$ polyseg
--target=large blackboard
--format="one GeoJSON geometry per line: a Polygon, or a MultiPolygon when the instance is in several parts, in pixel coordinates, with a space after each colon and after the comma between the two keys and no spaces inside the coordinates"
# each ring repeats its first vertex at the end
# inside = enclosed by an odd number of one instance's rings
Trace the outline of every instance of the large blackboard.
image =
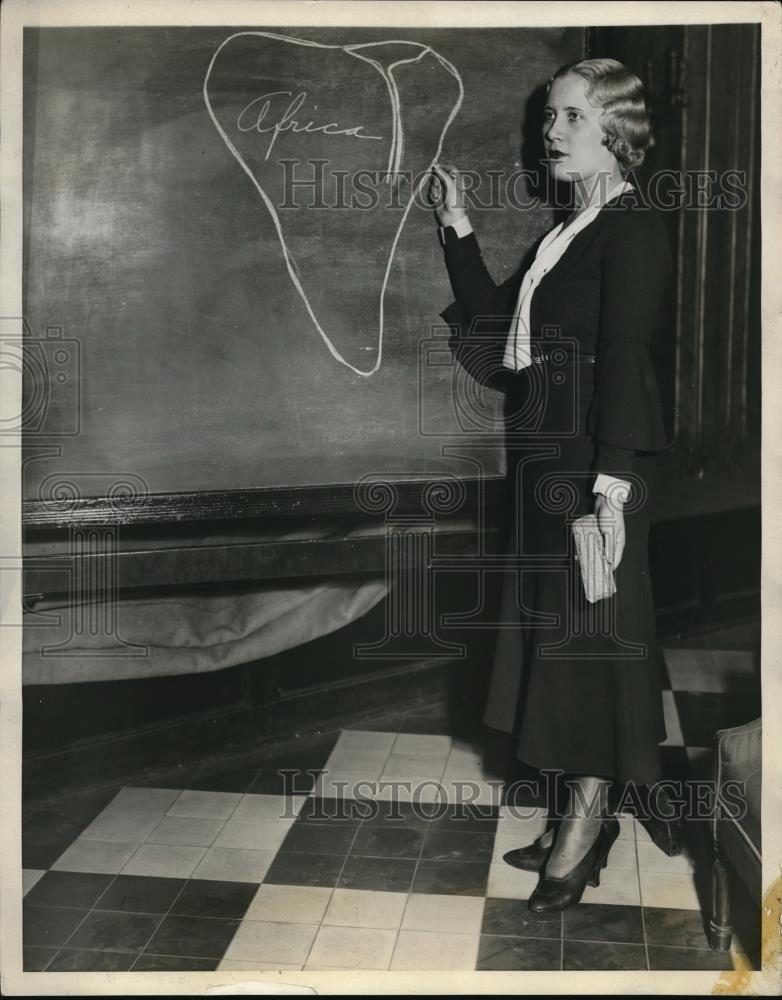
{"type": "MultiPolygon", "coordinates": [[[[31,401],[35,377],[25,381],[30,419],[26,438],[25,499],[47,495],[64,476],[84,495],[100,495],[112,480],[133,479],[155,494],[353,483],[368,473],[423,476],[475,474],[471,463],[443,454],[443,446],[472,441],[492,427],[461,426],[453,406],[453,365],[427,342],[451,296],[430,209],[409,201],[412,180],[436,155],[481,172],[518,170],[529,99],[559,64],[582,56],[583,31],[555,29],[473,30],[327,29],[26,29],[24,106],[25,312],[35,350],[50,380],[40,404],[31,401]],[[314,177],[323,160],[322,204],[310,189],[285,184],[314,177]],[[390,168],[404,175],[396,183],[356,182],[390,168]],[[346,178],[340,195],[333,171],[346,178]]],[[[552,218],[548,209],[513,210],[500,183],[502,208],[472,212],[488,262],[497,280],[507,275],[552,218]]],[[[501,472],[501,450],[486,453],[484,471],[501,472]]],[[[486,389],[479,405],[499,414],[500,398],[486,389]]]]}

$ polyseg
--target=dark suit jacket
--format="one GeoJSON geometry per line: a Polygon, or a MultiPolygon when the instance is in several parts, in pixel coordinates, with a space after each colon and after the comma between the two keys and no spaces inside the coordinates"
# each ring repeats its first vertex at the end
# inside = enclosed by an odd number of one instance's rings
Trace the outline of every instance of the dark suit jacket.
{"type": "MultiPolygon", "coordinates": [[[[582,353],[596,355],[595,386],[585,430],[596,442],[594,471],[617,475],[631,470],[633,453],[660,451],[668,446],[658,390],[650,355],[650,344],[661,323],[670,321],[672,258],[666,232],[656,210],[638,205],[632,192],[609,201],[590,224],[578,232],[558,262],[541,280],[531,299],[531,335],[533,343],[542,338],[543,327],[557,326],[563,338],[576,340],[582,353]]],[[[493,332],[509,330],[523,276],[522,268],[498,287],[486,268],[475,233],[459,239],[451,227],[445,228],[445,261],[456,300],[441,314],[448,323],[459,327],[464,338],[480,332],[480,319],[490,317],[493,332]]]]}

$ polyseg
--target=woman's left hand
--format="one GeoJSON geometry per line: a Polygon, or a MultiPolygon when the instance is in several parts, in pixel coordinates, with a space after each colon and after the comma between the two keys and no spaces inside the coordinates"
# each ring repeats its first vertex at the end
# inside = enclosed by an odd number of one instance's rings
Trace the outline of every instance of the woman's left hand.
{"type": "Polygon", "coordinates": [[[613,570],[617,570],[622,558],[626,540],[623,507],[623,502],[617,498],[597,494],[595,502],[595,513],[603,540],[605,556],[613,570]]]}

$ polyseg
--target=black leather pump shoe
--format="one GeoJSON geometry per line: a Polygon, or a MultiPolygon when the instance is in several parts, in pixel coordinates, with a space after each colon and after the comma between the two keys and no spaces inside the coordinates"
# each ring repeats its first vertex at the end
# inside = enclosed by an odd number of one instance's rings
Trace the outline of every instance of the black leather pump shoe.
{"type": "Polygon", "coordinates": [[[619,833],[619,822],[614,818],[603,821],[596,841],[583,858],[566,877],[554,877],[544,874],[528,902],[529,909],[539,913],[565,910],[579,902],[587,885],[599,886],[601,870],[606,866],[610,850],[619,833]]]}
{"type": "Polygon", "coordinates": [[[544,834],[526,847],[514,849],[506,853],[502,858],[506,863],[518,869],[529,871],[541,871],[544,867],[553,847],[556,837],[556,831],[553,831],[554,836],[550,845],[544,847],[540,842],[544,834]]]}

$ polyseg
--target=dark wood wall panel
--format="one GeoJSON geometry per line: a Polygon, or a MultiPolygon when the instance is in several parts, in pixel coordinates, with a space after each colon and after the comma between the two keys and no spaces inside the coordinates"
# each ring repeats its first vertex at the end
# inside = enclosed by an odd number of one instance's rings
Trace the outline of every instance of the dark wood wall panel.
{"type": "Polygon", "coordinates": [[[756,177],[756,167],[759,162],[759,139],[757,95],[759,70],[759,34],[736,33],[731,40],[734,48],[733,59],[736,66],[736,104],[732,125],[732,145],[737,168],[746,172],[748,197],[745,205],[733,213],[733,233],[732,285],[735,290],[733,304],[731,350],[727,357],[730,372],[729,392],[725,410],[725,427],[731,429],[730,448],[732,457],[753,432],[749,420],[748,398],[750,391],[758,388],[757,379],[750,379],[750,372],[754,377],[759,369],[757,351],[750,352],[750,342],[753,338],[759,343],[759,324],[750,307],[753,294],[753,273],[761,267],[757,251],[759,244],[759,218],[757,213],[759,189],[756,177]]]}
{"type": "MultiPolygon", "coordinates": [[[[702,292],[704,303],[699,336],[702,347],[702,361],[698,373],[703,405],[699,436],[700,460],[705,473],[743,466],[748,439],[747,399],[758,373],[749,369],[748,343],[753,333],[749,315],[751,262],[755,224],[753,200],[757,114],[755,88],[754,32],[728,24],[696,29],[706,35],[706,63],[703,76],[708,95],[708,141],[703,152],[705,169],[714,171],[727,182],[732,171],[743,176],[740,186],[742,205],[700,211],[706,235],[702,292]]],[[[697,161],[697,149],[691,152],[692,162],[697,161]]]]}
{"type": "Polygon", "coordinates": [[[674,190],[674,182],[655,188],[655,178],[664,170],[680,178],[681,207],[664,213],[676,259],[676,318],[669,340],[657,346],[661,389],[676,447],[666,460],[666,477],[675,480],[721,479],[740,472],[755,477],[759,466],[760,381],[759,271],[760,267],[759,186],[759,26],[751,24],[702,25],[596,29],[589,33],[589,55],[617,57],[642,78],[647,86],[654,121],[656,142],[638,178],[645,190],[674,190]]]}
{"type": "MultiPolygon", "coordinates": [[[[677,443],[683,456],[686,473],[695,474],[702,464],[703,409],[705,344],[706,262],[708,243],[708,215],[704,212],[686,208],[680,213],[679,266],[679,285],[677,291],[677,367],[678,371],[676,405],[677,443]]],[[[710,95],[708,87],[708,69],[711,58],[710,29],[695,32],[685,29],[683,55],[687,68],[687,103],[683,109],[681,169],[686,174],[708,168],[710,109],[710,95]],[[694,76],[699,79],[697,107],[692,107],[693,93],[689,85],[694,76]]]]}

